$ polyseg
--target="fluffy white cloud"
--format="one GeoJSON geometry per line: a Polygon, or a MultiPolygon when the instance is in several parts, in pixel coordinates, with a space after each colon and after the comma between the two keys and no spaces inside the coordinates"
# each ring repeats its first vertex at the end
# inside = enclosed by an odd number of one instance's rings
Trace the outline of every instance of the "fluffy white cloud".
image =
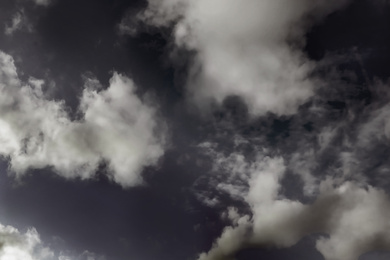
{"type": "Polygon", "coordinates": [[[62,101],[47,100],[41,88],[43,82],[31,79],[29,83],[22,82],[18,77],[12,57],[0,51],[0,154],[10,159],[10,169],[18,176],[22,175],[26,170],[50,167],[59,174],[68,178],[80,177],[84,179],[93,177],[100,163],[106,163],[111,178],[123,186],[131,186],[141,182],[140,173],[144,167],[156,164],[164,152],[165,141],[164,137],[165,131],[164,125],[158,122],[155,109],[140,99],[135,93],[135,86],[132,80],[115,72],[110,81],[110,86],[106,89],[100,89],[100,85],[96,80],[88,79],[80,101],[80,120],[71,120],[62,101]]]}
{"type": "MultiPolygon", "coordinates": [[[[316,84],[309,76],[314,64],[307,59],[301,50],[304,43],[303,33],[311,24],[346,4],[348,0],[339,1],[335,0],[328,1],[322,0],[245,0],[241,1],[229,0],[201,0],[197,1],[183,0],[148,0],[149,5],[145,12],[140,15],[140,19],[149,24],[157,26],[165,26],[174,25],[174,42],[177,47],[195,51],[196,55],[190,70],[190,74],[187,84],[189,96],[201,107],[207,107],[210,102],[221,103],[227,96],[236,95],[241,96],[248,106],[252,114],[263,114],[269,111],[279,114],[290,114],[295,113],[298,107],[312,95],[316,84]]],[[[122,28],[131,28],[131,34],[134,34],[134,25],[130,24],[126,26],[121,22],[122,28]]],[[[129,23],[134,23],[134,19],[128,19],[129,23]]]]}
{"type": "Polygon", "coordinates": [[[234,197],[239,195],[249,204],[252,215],[241,215],[230,208],[227,214],[232,221],[232,226],[226,227],[222,234],[208,253],[203,253],[199,256],[199,260],[222,260],[233,259],[236,252],[247,247],[260,247],[264,246],[289,247],[295,244],[304,236],[315,233],[324,233],[328,235],[321,237],[317,240],[316,247],[323,255],[326,260],[357,260],[359,256],[368,251],[382,249],[390,249],[390,200],[385,192],[368,185],[360,185],[355,182],[343,181],[328,178],[320,183],[319,195],[313,204],[305,204],[282,197],[280,180],[285,174],[286,165],[283,159],[279,157],[272,158],[260,154],[254,161],[248,161],[241,155],[236,153],[226,157],[221,154],[214,152],[218,172],[226,172],[226,183],[237,188],[225,189],[226,192],[238,190],[242,193],[234,193],[234,197]]]}
{"type": "Polygon", "coordinates": [[[48,248],[43,246],[38,233],[34,228],[28,230],[24,233],[20,233],[17,229],[11,226],[4,226],[0,224],[0,259],[7,260],[50,260],[54,258],[54,253],[48,248]]]}

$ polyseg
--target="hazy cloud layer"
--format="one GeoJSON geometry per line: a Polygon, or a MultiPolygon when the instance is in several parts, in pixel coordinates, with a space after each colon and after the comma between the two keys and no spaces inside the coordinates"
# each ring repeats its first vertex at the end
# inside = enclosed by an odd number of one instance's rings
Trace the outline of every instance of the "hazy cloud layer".
{"type": "Polygon", "coordinates": [[[163,123],[157,128],[158,121],[155,108],[142,101],[135,93],[135,86],[132,80],[115,72],[110,81],[110,86],[104,90],[96,79],[86,79],[85,87],[80,102],[79,112],[80,120],[71,120],[66,110],[64,102],[46,99],[42,89],[44,81],[33,79],[23,83],[18,77],[17,72],[13,59],[10,55],[0,52],[0,58],[0,154],[10,159],[10,169],[19,177],[29,169],[39,169],[51,166],[58,174],[67,178],[73,178],[77,177],[84,179],[93,177],[100,164],[105,163],[108,169],[110,178],[123,186],[131,186],[143,182],[140,173],[144,167],[156,164],[160,156],[164,153],[165,135],[165,129],[163,123]]]}
{"type": "MultiPolygon", "coordinates": [[[[187,80],[187,89],[190,97],[202,110],[212,102],[222,103],[225,98],[232,95],[242,96],[252,115],[264,114],[269,111],[280,115],[295,113],[299,105],[303,104],[314,92],[321,83],[309,76],[315,64],[309,60],[301,50],[305,43],[304,34],[309,26],[339,8],[343,7],[348,1],[298,0],[293,1],[283,0],[247,0],[238,2],[233,0],[226,1],[220,0],[207,1],[169,0],[149,0],[147,10],[139,15],[139,19],[148,24],[155,26],[174,26],[174,43],[177,48],[183,48],[196,53],[195,58],[190,67],[189,76],[187,80]]],[[[134,19],[130,18],[127,26],[120,26],[126,33],[135,34],[134,19]]]]}

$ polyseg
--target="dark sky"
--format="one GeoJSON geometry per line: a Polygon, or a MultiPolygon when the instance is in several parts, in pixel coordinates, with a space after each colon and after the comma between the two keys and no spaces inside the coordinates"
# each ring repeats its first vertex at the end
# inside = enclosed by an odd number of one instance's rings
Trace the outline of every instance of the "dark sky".
{"type": "Polygon", "coordinates": [[[390,258],[390,201],[388,197],[390,189],[390,89],[390,4],[384,0],[319,1],[296,0],[246,0],[241,2],[216,0],[46,0],[0,0],[0,7],[0,227],[0,260],[156,260],[252,260],[256,259],[279,260],[381,260],[390,258]],[[41,240],[33,240],[38,233],[41,240]]]}

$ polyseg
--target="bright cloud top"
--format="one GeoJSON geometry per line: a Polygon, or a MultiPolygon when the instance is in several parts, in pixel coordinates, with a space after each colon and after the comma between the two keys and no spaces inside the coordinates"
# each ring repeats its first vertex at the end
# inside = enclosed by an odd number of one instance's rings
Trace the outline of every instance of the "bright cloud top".
{"type": "Polygon", "coordinates": [[[84,179],[93,177],[100,164],[105,163],[108,167],[110,178],[123,186],[130,186],[138,184],[142,181],[140,174],[143,168],[151,165],[155,165],[164,152],[164,127],[157,128],[158,122],[155,109],[141,100],[135,93],[135,86],[132,80],[117,73],[112,76],[109,87],[103,90],[97,80],[88,79],[80,101],[79,111],[81,115],[81,120],[71,120],[66,110],[63,102],[49,100],[45,98],[41,88],[43,82],[34,79],[27,83],[22,82],[18,77],[16,68],[12,57],[2,52],[0,52],[0,154],[10,159],[10,168],[18,177],[29,169],[39,169],[51,166],[58,174],[67,178],[73,178],[78,177],[84,179]]]}
{"type": "Polygon", "coordinates": [[[11,226],[4,226],[0,224],[0,259],[9,260],[17,260],[21,259],[28,260],[46,260],[53,259],[54,253],[48,248],[43,246],[41,241],[39,235],[35,229],[28,229],[25,233],[21,233],[15,228],[11,226]]]}
{"type": "MultiPolygon", "coordinates": [[[[246,0],[242,1],[228,0],[201,0],[197,1],[183,0],[149,0],[147,10],[140,15],[140,19],[148,24],[156,26],[169,26],[174,24],[174,43],[177,48],[184,48],[196,53],[194,61],[191,67],[187,85],[189,96],[201,107],[205,107],[212,102],[222,103],[227,96],[236,95],[242,97],[252,114],[259,115],[269,111],[279,114],[294,114],[298,107],[313,95],[316,83],[309,76],[315,64],[308,60],[301,50],[304,44],[304,34],[309,25],[346,4],[347,0],[340,1],[278,0],[246,0]]],[[[125,26],[120,28],[132,28],[135,26],[125,26]]],[[[130,23],[135,19],[129,17],[130,23]]]]}

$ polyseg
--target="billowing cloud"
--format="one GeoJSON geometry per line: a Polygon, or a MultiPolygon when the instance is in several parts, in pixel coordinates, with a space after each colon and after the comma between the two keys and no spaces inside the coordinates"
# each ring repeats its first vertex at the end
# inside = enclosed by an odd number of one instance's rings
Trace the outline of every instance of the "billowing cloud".
{"type": "Polygon", "coordinates": [[[15,228],[11,226],[6,226],[0,225],[0,259],[15,260],[21,259],[30,260],[48,260],[54,258],[54,253],[48,248],[43,246],[41,240],[37,231],[33,228],[29,229],[25,233],[21,233],[15,228]]]}
{"type": "MultiPolygon", "coordinates": [[[[196,54],[191,65],[187,85],[188,94],[199,107],[203,108],[214,102],[221,104],[226,97],[233,95],[242,97],[252,114],[257,115],[264,114],[269,111],[279,114],[292,114],[296,112],[297,108],[312,96],[319,82],[309,76],[313,69],[315,64],[309,60],[301,50],[305,42],[304,33],[312,23],[319,20],[339,8],[343,7],[349,1],[299,0],[292,1],[286,0],[246,0],[237,2],[233,0],[202,0],[198,1],[182,0],[149,0],[147,10],[139,15],[139,19],[148,24],[156,26],[174,26],[174,43],[177,48],[183,48],[196,54]]],[[[134,19],[130,17],[128,24],[120,23],[125,33],[134,34],[134,19]]]]}
{"type": "MultiPolygon", "coordinates": [[[[199,256],[199,260],[221,260],[234,259],[234,255],[240,250],[252,247],[289,247],[295,244],[305,236],[312,234],[325,234],[316,241],[316,247],[327,260],[357,260],[359,256],[372,250],[390,249],[390,233],[389,229],[390,207],[390,200],[384,191],[366,184],[340,178],[328,177],[320,182],[317,198],[309,205],[296,200],[289,199],[283,195],[281,180],[286,176],[287,162],[280,156],[268,156],[265,148],[254,160],[246,159],[244,155],[236,152],[226,156],[208,145],[206,148],[215,161],[215,170],[214,174],[221,175],[220,182],[217,186],[218,190],[223,191],[235,198],[240,197],[249,207],[251,214],[244,214],[233,208],[229,208],[226,214],[233,224],[227,227],[216,241],[210,251],[199,256]]],[[[200,147],[205,148],[205,144],[200,147]]]]}
{"type": "Polygon", "coordinates": [[[32,79],[28,82],[22,82],[18,77],[16,68],[12,57],[2,52],[0,52],[0,154],[9,159],[11,171],[20,176],[29,169],[39,169],[50,167],[59,174],[67,178],[79,178],[84,179],[93,177],[96,170],[102,163],[106,164],[111,179],[123,186],[131,186],[142,182],[140,175],[143,168],[147,166],[155,165],[164,152],[165,136],[165,126],[159,122],[155,107],[140,99],[135,93],[136,87],[131,79],[115,72],[110,81],[110,86],[104,90],[96,79],[87,79],[80,103],[79,111],[80,119],[74,120],[70,119],[63,101],[57,101],[46,99],[42,89],[43,81],[32,79]]]}

